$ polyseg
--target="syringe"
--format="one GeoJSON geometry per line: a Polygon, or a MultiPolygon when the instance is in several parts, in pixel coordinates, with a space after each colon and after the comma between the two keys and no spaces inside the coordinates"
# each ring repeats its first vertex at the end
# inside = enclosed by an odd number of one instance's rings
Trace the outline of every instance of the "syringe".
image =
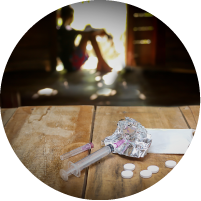
{"type": "Polygon", "coordinates": [[[68,152],[60,156],[60,159],[63,160],[64,160],[71,157],[83,152],[94,147],[93,143],[88,143],[84,145],[75,149],[70,151],[71,152],[68,152]]]}
{"type": "Polygon", "coordinates": [[[81,173],[81,171],[90,165],[96,162],[102,158],[108,155],[115,150],[113,149],[116,148],[125,142],[124,138],[123,140],[119,141],[116,143],[112,145],[110,144],[100,149],[84,158],[79,161],[75,163],[70,162],[68,163],[68,167],[66,170],[62,169],[60,171],[60,175],[63,180],[67,181],[69,176],[72,174],[73,174],[77,177],[79,177],[81,173]]]}

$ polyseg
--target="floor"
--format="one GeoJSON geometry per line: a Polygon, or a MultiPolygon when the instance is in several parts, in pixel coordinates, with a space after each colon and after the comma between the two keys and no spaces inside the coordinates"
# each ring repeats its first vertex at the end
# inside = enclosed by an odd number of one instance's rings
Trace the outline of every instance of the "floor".
{"type": "MultiPolygon", "coordinates": [[[[2,100],[9,94],[14,94],[18,93],[19,97],[19,106],[58,105],[93,105],[97,106],[101,105],[120,106],[163,106],[200,105],[200,97],[198,80],[196,74],[175,73],[155,71],[150,71],[139,69],[135,69],[131,71],[124,71],[117,73],[104,74],[98,73],[94,70],[89,70],[85,69],[78,72],[70,73],[63,71],[50,73],[40,72],[25,72],[5,73],[3,77],[1,89],[1,96],[2,100]]],[[[0,106],[5,107],[15,107],[6,104],[5,99],[0,106]]]]}

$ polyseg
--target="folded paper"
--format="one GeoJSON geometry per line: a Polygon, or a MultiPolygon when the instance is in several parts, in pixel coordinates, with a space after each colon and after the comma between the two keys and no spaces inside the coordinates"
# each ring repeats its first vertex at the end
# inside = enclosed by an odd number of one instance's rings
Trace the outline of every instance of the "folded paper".
{"type": "Polygon", "coordinates": [[[193,135],[194,129],[146,129],[149,134],[150,134],[152,139],[152,143],[148,151],[148,153],[167,154],[184,154],[188,148],[193,138],[193,135]]]}

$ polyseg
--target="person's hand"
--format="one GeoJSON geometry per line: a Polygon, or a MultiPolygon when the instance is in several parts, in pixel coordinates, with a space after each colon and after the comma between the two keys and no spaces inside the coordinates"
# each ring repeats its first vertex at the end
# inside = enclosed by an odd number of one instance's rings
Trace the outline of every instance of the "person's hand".
{"type": "Polygon", "coordinates": [[[92,35],[97,36],[97,35],[102,36],[103,36],[107,33],[102,29],[98,29],[93,31],[92,30],[92,35]]]}
{"type": "Polygon", "coordinates": [[[98,35],[102,36],[107,35],[107,34],[104,29],[101,29],[97,31],[98,33],[98,35]]]}
{"type": "Polygon", "coordinates": [[[107,35],[108,39],[111,40],[113,39],[112,35],[108,34],[107,35]]]}
{"type": "Polygon", "coordinates": [[[102,31],[101,36],[102,36],[106,35],[108,38],[109,39],[113,39],[112,35],[108,34],[103,28],[102,31]]]}

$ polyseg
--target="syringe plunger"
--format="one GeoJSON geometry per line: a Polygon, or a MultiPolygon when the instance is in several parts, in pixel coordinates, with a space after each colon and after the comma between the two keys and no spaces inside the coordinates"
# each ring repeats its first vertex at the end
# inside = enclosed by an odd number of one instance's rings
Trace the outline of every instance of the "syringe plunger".
{"type": "Polygon", "coordinates": [[[108,145],[104,147],[91,154],[86,157],[75,163],[69,162],[68,164],[68,168],[67,170],[61,169],[60,171],[60,175],[63,180],[67,181],[69,176],[72,174],[73,174],[77,177],[79,177],[81,173],[81,171],[90,165],[96,162],[102,158],[110,154],[113,150],[114,149],[112,145],[108,145]]]}

